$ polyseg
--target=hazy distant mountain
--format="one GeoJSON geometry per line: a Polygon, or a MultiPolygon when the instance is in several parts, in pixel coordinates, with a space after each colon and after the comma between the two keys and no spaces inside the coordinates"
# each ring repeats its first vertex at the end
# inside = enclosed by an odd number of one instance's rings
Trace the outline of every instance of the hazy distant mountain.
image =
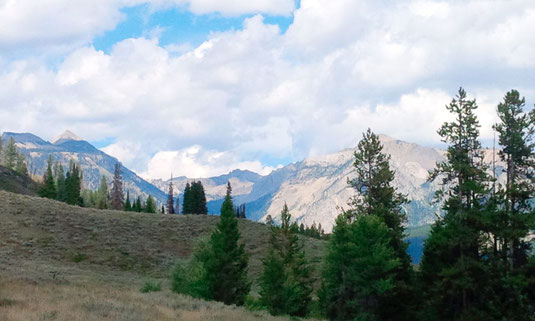
{"type": "MultiPolygon", "coordinates": [[[[253,220],[263,220],[268,214],[277,219],[285,202],[295,219],[308,225],[320,223],[326,231],[330,231],[336,217],[340,212],[342,207],[347,208],[348,201],[356,192],[348,186],[347,180],[353,177],[354,149],[347,149],[333,154],[312,157],[280,168],[265,176],[244,170],[235,170],[225,175],[209,178],[196,179],[183,177],[173,178],[175,193],[180,199],[187,181],[199,180],[203,183],[207,196],[209,213],[218,214],[225,194],[227,181],[231,181],[235,205],[246,203],[247,217],[253,220]]],[[[418,226],[432,223],[440,212],[438,205],[432,203],[433,196],[438,187],[438,183],[427,183],[428,171],[433,169],[437,161],[443,160],[444,151],[398,140],[381,135],[385,152],[391,155],[391,164],[396,173],[395,184],[401,192],[406,194],[411,202],[404,207],[407,213],[409,226],[418,226]]],[[[2,138],[5,143],[12,136],[17,143],[17,147],[29,158],[29,170],[42,175],[46,167],[46,161],[50,154],[66,166],[71,158],[80,163],[84,176],[84,188],[97,189],[102,174],[111,179],[114,166],[118,161],[80,138],[70,131],[66,131],[51,143],[31,134],[4,133],[2,138]]],[[[151,194],[160,202],[166,202],[169,180],[158,179],[148,182],[123,166],[122,171],[126,189],[134,196],[151,194]]],[[[493,156],[492,150],[485,150],[486,162],[492,162],[493,156]]],[[[502,173],[502,164],[497,162],[496,173],[502,173]]]]}
{"type": "MultiPolygon", "coordinates": [[[[16,145],[21,152],[25,154],[29,162],[29,168],[30,172],[40,175],[44,173],[49,155],[52,155],[54,161],[60,161],[66,168],[72,159],[79,163],[83,172],[83,184],[85,188],[92,189],[97,189],[102,175],[106,176],[110,185],[113,174],[114,167],[118,160],[97,149],[88,142],[83,140],[70,131],[66,131],[50,143],[32,134],[26,133],[11,133],[7,132],[2,135],[2,141],[6,142],[11,137],[15,140],[16,145]]],[[[121,170],[125,187],[134,197],[140,195],[144,198],[150,194],[162,203],[166,200],[166,194],[125,167],[121,165],[121,170]]]]}
{"type": "MultiPolygon", "coordinates": [[[[309,158],[283,167],[266,176],[251,175],[255,173],[244,171],[234,171],[227,175],[215,178],[201,179],[207,190],[209,213],[218,213],[224,195],[226,180],[230,179],[233,189],[234,200],[236,204],[247,203],[247,217],[254,220],[263,220],[268,214],[277,219],[285,202],[296,220],[308,225],[321,223],[326,231],[330,231],[336,217],[341,212],[340,208],[348,208],[348,201],[356,192],[348,185],[347,180],[353,177],[354,149],[347,149],[337,153],[309,158]]],[[[440,206],[432,203],[433,196],[438,187],[438,182],[427,183],[428,172],[434,168],[436,163],[444,159],[444,151],[394,139],[380,134],[385,153],[391,154],[391,164],[396,173],[395,185],[402,193],[406,194],[411,202],[404,207],[407,213],[409,226],[418,226],[432,223],[440,213],[440,206]]],[[[173,179],[175,185],[182,191],[188,178],[183,177],[173,179]]],[[[167,190],[168,181],[151,181],[157,186],[167,190]]],[[[487,162],[492,162],[492,150],[486,150],[486,158],[487,162]]],[[[501,163],[497,162],[496,172],[501,172],[501,163]]]]}

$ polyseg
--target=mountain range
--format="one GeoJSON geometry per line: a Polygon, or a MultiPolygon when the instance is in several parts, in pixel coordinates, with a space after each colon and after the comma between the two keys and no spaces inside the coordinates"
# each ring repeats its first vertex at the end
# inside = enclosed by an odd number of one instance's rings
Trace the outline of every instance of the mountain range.
{"type": "MultiPolygon", "coordinates": [[[[227,181],[231,182],[235,204],[246,204],[248,219],[263,221],[269,214],[276,221],[284,204],[287,204],[292,215],[298,222],[306,225],[321,224],[327,233],[331,231],[335,218],[344,208],[348,208],[348,201],[356,193],[348,184],[348,180],[354,177],[353,162],[355,149],[346,149],[339,152],[326,155],[310,157],[277,169],[265,176],[250,171],[237,169],[225,175],[208,178],[200,178],[176,177],[171,180],[180,199],[187,181],[200,180],[204,185],[207,197],[209,214],[218,214],[225,194],[227,181]]],[[[380,135],[386,153],[391,154],[391,165],[396,174],[394,185],[411,200],[404,208],[408,218],[407,226],[419,226],[432,223],[440,213],[440,205],[432,202],[435,192],[439,187],[438,182],[427,182],[429,171],[433,169],[436,163],[444,159],[444,150],[419,145],[380,135]]],[[[32,134],[3,133],[2,138],[4,142],[13,137],[19,150],[28,157],[30,171],[43,175],[49,154],[66,166],[71,158],[79,163],[83,171],[85,188],[96,189],[103,174],[111,181],[114,165],[120,161],[104,153],[68,130],[50,143],[32,134]]],[[[150,193],[161,204],[165,202],[170,180],[159,179],[145,180],[129,169],[121,165],[125,187],[134,197],[140,195],[145,197],[150,193]]],[[[493,150],[484,150],[487,162],[492,161],[493,150]]],[[[501,174],[502,164],[497,161],[495,172],[501,174]]]]}

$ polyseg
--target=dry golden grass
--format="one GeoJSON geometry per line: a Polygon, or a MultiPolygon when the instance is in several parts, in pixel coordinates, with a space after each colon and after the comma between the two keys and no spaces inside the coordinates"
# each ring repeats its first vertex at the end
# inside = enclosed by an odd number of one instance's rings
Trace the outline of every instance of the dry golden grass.
{"type": "MultiPolygon", "coordinates": [[[[163,215],[104,211],[74,207],[50,200],[13,194],[0,191],[0,321],[31,320],[249,320],[289,320],[285,318],[274,318],[262,312],[253,312],[215,302],[208,302],[170,293],[168,275],[172,266],[177,259],[189,257],[198,237],[211,233],[219,217],[163,215]],[[141,293],[140,289],[149,276],[156,282],[162,282],[162,292],[141,293]]],[[[240,219],[240,229],[250,257],[250,278],[256,280],[262,269],[261,260],[267,251],[269,228],[261,224],[240,219]]],[[[314,275],[318,275],[325,242],[303,237],[308,257],[313,264],[314,275]]]]}
{"type": "Polygon", "coordinates": [[[100,273],[73,268],[67,269],[49,264],[41,264],[36,262],[30,266],[24,266],[18,270],[3,271],[0,275],[0,321],[36,321],[46,320],[83,321],[112,320],[116,321],[173,320],[290,320],[284,317],[275,318],[263,312],[252,312],[240,307],[226,306],[217,302],[207,302],[172,293],[167,288],[160,292],[141,293],[139,289],[144,280],[127,272],[121,273],[116,272],[100,273]],[[56,274],[46,274],[50,270],[54,270],[56,274]]]}

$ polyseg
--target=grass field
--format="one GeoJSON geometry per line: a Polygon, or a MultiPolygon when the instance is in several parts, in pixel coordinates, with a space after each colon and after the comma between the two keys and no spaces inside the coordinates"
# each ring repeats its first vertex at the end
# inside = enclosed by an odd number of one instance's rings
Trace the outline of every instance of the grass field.
{"type": "MultiPolygon", "coordinates": [[[[171,293],[168,277],[171,268],[177,260],[188,258],[198,238],[209,234],[220,218],[211,216],[186,216],[131,213],[80,208],[49,200],[0,191],[0,320],[220,320],[287,320],[283,318],[273,318],[262,312],[254,312],[213,302],[206,302],[171,293]],[[162,284],[162,292],[141,293],[140,289],[148,279],[162,284]]],[[[240,219],[240,228],[250,259],[250,278],[256,280],[262,269],[261,260],[267,251],[269,228],[265,225],[240,219]]],[[[306,251],[317,279],[325,244],[319,240],[304,237],[306,251]]]]}

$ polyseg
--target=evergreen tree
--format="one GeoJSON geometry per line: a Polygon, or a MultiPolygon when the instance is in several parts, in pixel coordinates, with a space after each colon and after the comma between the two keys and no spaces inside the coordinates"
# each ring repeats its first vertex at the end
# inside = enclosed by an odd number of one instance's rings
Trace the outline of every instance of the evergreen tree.
{"type": "Polygon", "coordinates": [[[143,207],[142,205],[140,196],[138,196],[135,202],[135,205],[133,207],[133,211],[138,212],[142,212],[143,207]]]}
{"type": "Polygon", "coordinates": [[[3,162],[4,160],[4,166],[10,169],[15,170],[18,153],[16,148],[15,141],[12,136],[10,138],[4,152],[4,157],[3,162]]]}
{"type": "MultiPolygon", "coordinates": [[[[396,272],[395,282],[390,302],[385,302],[382,311],[382,319],[396,319],[409,318],[408,313],[413,309],[409,306],[411,302],[410,286],[412,281],[412,266],[410,257],[407,251],[408,245],[404,240],[405,236],[403,223],[407,220],[402,206],[408,202],[405,196],[397,191],[393,184],[395,173],[390,167],[391,156],[383,152],[383,147],[378,136],[369,129],[364,134],[354,154],[355,160],[353,164],[355,168],[356,177],[348,182],[359,193],[350,200],[353,207],[348,214],[355,216],[373,215],[379,217],[386,225],[390,234],[391,245],[400,263],[396,272]]],[[[311,237],[320,238],[322,232],[314,223],[311,229],[311,237]]]]}
{"type": "Polygon", "coordinates": [[[66,197],[65,172],[62,164],[58,162],[54,165],[54,175],[57,189],[56,200],[63,202],[66,202],[66,197]]]}
{"type": "Polygon", "coordinates": [[[207,214],[208,212],[206,202],[206,198],[204,188],[201,181],[194,181],[191,185],[190,193],[191,195],[191,207],[192,214],[207,214]]]}
{"type": "Polygon", "coordinates": [[[322,286],[319,293],[320,302],[329,320],[389,320],[383,316],[385,307],[383,302],[391,302],[392,293],[395,283],[396,271],[400,265],[400,261],[391,245],[391,233],[386,225],[380,217],[374,215],[354,216],[343,213],[337,219],[328,246],[322,286]]]}
{"type": "Polygon", "coordinates": [[[280,314],[287,314],[295,316],[305,316],[311,299],[312,287],[309,268],[305,256],[303,248],[303,244],[300,243],[296,233],[290,227],[291,216],[286,203],[281,213],[281,224],[280,228],[272,228],[272,232],[268,257],[264,261],[264,272],[260,280],[261,286],[260,294],[262,303],[267,307],[271,314],[275,315],[280,314]]]}
{"type": "Polygon", "coordinates": [[[183,207],[182,205],[183,210],[183,214],[192,214],[192,210],[191,191],[191,186],[189,182],[187,182],[184,190],[183,199],[183,207]]]}
{"type": "Polygon", "coordinates": [[[151,195],[149,195],[146,201],[144,211],[148,213],[155,213],[157,212],[157,208],[156,203],[154,199],[151,195]]]}
{"type": "Polygon", "coordinates": [[[354,154],[355,159],[354,164],[356,174],[355,178],[349,181],[350,185],[357,190],[358,195],[352,198],[351,202],[354,208],[349,212],[357,216],[364,215],[375,215],[381,218],[385,223],[389,229],[391,234],[392,246],[400,259],[402,266],[405,270],[403,273],[408,274],[411,264],[409,255],[407,253],[407,245],[404,241],[404,228],[403,223],[407,221],[402,205],[408,202],[405,196],[397,191],[393,184],[395,176],[394,171],[390,169],[390,155],[383,152],[383,147],[378,136],[369,129],[363,135],[363,139],[359,142],[357,150],[354,154]]]}
{"type": "Polygon", "coordinates": [[[25,175],[29,175],[28,170],[26,163],[26,160],[23,154],[22,153],[18,153],[16,161],[15,170],[16,171],[21,174],[25,175]]]}
{"type": "Polygon", "coordinates": [[[209,255],[205,255],[201,261],[205,271],[202,282],[207,287],[209,295],[208,299],[211,299],[229,304],[243,305],[250,288],[250,283],[247,279],[247,271],[248,259],[243,244],[239,244],[240,234],[238,228],[238,221],[235,215],[232,202],[230,182],[227,186],[227,193],[221,209],[220,221],[215,230],[211,235],[209,243],[209,255]]]}
{"type": "Polygon", "coordinates": [[[175,213],[178,214],[180,213],[180,201],[179,194],[177,194],[176,198],[175,209],[175,213]]]}
{"type": "Polygon", "coordinates": [[[489,213],[493,213],[488,203],[490,193],[491,179],[487,173],[487,167],[483,161],[483,155],[479,138],[479,123],[474,112],[477,108],[476,100],[467,100],[465,91],[461,88],[456,96],[446,108],[455,116],[455,121],[444,123],[438,132],[444,142],[449,144],[446,154],[446,160],[438,163],[429,180],[441,179],[443,189],[437,192],[438,199],[444,200],[443,207],[446,216],[436,222],[424,247],[424,255],[421,263],[422,279],[427,292],[429,312],[433,319],[449,320],[490,319],[485,296],[488,275],[481,249],[485,248],[488,240],[482,231],[488,230],[489,213]]]}
{"type": "Polygon", "coordinates": [[[55,181],[54,178],[52,169],[53,163],[52,156],[50,155],[47,162],[47,170],[43,178],[43,185],[39,193],[40,196],[48,198],[55,199],[57,194],[55,181]]]}
{"type": "Polygon", "coordinates": [[[171,178],[169,185],[169,190],[167,204],[167,213],[170,214],[175,214],[174,203],[173,187],[172,180],[172,175],[171,178]]]}
{"type": "Polygon", "coordinates": [[[127,191],[127,196],[125,202],[125,211],[127,211],[128,212],[133,210],[132,208],[132,204],[131,204],[129,191],[127,191]]]}
{"type": "Polygon", "coordinates": [[[114,174],[113,183],[111,194],[110,207],[115,210],[124,210],[124,198],[122,178],[121,173],[120,165],[118,162],[115,166],[114,174]]]}
{"type": "Polygon", "coordinates": [[[101,178],[99,189],[97,191],[97,207],[100,209],[108,209],[109,207],[109,195],[107,181],[104,175],[101,178]]]}
{"type": "Polygon", "coordinates": [[[505,170],[506,177],[505,186],[497,192],[500,199],[500,214],[496,225],[495,237],[497,241],[496,252],[502,252],[499,254],[507,271],[527,263],[529,245],[523,240],[529,232],[530,227],[533,227],[533,206],[531,200],[535,195],[535,181],[532,177],[535,173],[535,157],[533,136],[535,132],[535,110],[529,114],[524,111],[525,101],[515,89],[506,94],[503,102],[498,105],[497,109],[500,122],[494,126],[499,135],[499,143],[502,147],[499,153],[500,158],[505,164],[505,170]]]}
{"type": "Polygon", "coordinates": [[[66,203],[73,205],[83,206],[83,199],[81,196],[81,185],[82,181],[81,174],[79,167],[73,160],[71,160],[69,166],[65,180],[65,185],[66,203]]]}
{"type": "Polygon", "coordinates": [[[165,214],[165,206],[162,204],[160,211],[161,214],[165,214]]]}

